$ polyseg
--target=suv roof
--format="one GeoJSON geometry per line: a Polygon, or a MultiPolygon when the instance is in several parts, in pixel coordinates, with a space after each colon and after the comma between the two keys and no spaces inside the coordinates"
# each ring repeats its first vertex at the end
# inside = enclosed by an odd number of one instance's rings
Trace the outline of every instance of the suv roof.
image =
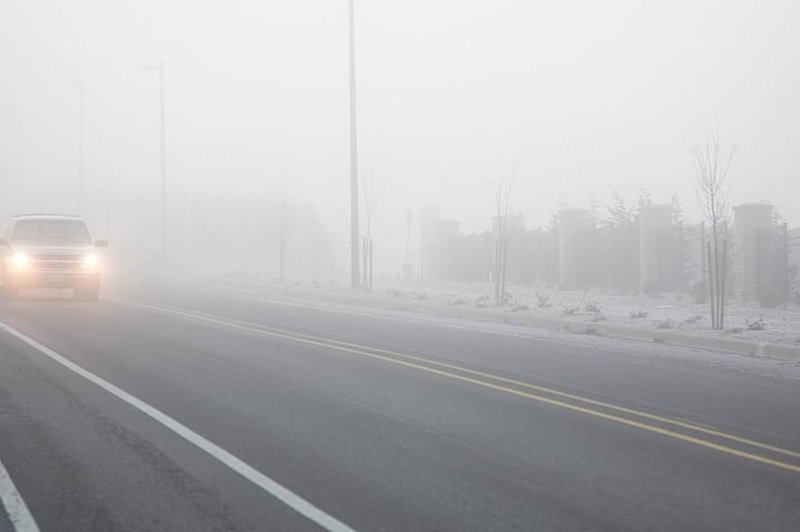
{"type": "Polygon", "coordinates": [[[81,218],[77,215],[67,214],[59,214],[37,213],[32,213],[30,214],[21,214],[12,216],[13,219],[70,219],[72,220],[81,218]]]}

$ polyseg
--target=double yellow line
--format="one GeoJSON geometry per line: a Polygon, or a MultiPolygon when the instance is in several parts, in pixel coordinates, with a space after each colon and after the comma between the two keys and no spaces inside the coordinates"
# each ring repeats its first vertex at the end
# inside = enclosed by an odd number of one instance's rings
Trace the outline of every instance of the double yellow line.
{"type": "Polygon", "coordinates": [[[714,438],[720,441],[736,443],[742,446],[800,460],[800,452],[793,451],[680,420],[669,418],[584,397],[488,373],[412,355],[290,331],[190,310],[109,296],[109,300],[165,314],[181,317],[291,341],[335,350],[382,361],[515,396],[562,408],[682,441],[752,461],[769,465],[795,473],[800,473],[800,465],[736,448],[701,437],[714,438]],[[695,435],[678,432],[670,428],[683,429],[695,435]]]}

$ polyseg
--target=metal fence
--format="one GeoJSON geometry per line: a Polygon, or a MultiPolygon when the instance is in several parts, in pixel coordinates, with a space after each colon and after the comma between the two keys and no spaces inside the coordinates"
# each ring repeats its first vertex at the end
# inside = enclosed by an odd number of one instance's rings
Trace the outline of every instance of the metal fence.
{"type": "MultiPolygon", "coordinates": [[[[420,281],[421,259],[418,253],[410,254],[374,251],[367,260],[372,259],[371,268],[374,280],[383,281],[420,281]]],[[[334,248],[337,278],[345,280],[350,278],[351,258],[349,247],[334,248]]],[[[359,248],[359,266],[363,270],[365,262],[364,249],[359,248]]],[[[364,272],[361,272],[363,278],[364,272]]]]}

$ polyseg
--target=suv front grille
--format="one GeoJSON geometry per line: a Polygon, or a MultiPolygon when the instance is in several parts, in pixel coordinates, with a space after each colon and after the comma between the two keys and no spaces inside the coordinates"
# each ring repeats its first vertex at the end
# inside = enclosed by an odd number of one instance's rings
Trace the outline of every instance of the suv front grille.
{"type": "Polygon", "coordinates": [[[30,257],[31,264],[37,271],[62,272],[81,271],[83,263],[83,256],[79,254],[37,254],[30,257]]]}

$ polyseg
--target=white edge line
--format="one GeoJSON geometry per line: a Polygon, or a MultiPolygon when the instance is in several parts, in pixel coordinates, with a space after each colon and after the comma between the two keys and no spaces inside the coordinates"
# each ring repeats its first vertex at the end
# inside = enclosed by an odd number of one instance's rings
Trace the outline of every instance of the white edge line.
{"type": "MultiPolygon", "coordinates": [[[[70,370],[85,378],[153,419],[205,452],[311,521],[330,531],[339,532],[354,532],[351,528],[323,511],[230,453],[159,410],[71,361],[51,349],[4,323],[0,322],[1,329],[24,342],[70,370]]],[[[16,528],[18,532],[37,529],[24,529],[16,528]]]]}
{"type": "Polygon", "coordinates": [[[17,532],[39,532],[39,529],[34,519],[12,480],[8,472],[0,461],[0,500],[11,523],[13,528],[17,532]]]}

